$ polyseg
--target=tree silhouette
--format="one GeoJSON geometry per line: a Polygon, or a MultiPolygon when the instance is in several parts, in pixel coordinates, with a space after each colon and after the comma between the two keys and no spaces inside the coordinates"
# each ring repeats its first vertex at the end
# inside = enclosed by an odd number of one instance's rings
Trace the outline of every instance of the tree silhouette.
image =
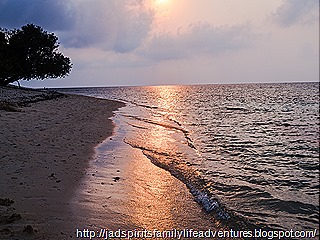
{"type": "Polygon", "coordinates": [[[59,46],[58,39],[53,33],[49,33],[45,31],[40,27],[33,24],[28,24],[18,29],[12,30],[0,29],[0,85],[5,85],[20,80],[28,80],[35,79],[40,80],[50,78],[64,77],[70,73],[72,66],[70,58],[66,57],[57,51],[59,46]]]}

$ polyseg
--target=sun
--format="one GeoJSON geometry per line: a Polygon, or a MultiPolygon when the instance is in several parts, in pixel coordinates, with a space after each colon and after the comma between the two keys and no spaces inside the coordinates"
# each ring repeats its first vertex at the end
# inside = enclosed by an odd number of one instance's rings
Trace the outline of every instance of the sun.
{"type": "Polygon", "coordinates": [[[168,17],[170,13],[173,6],[173,0],[152,0],[148,2],[151,4],[151,8],[155,11],[157,20],[163,19],[161,20],[163,20],[168,17]]]}
{"type": "Polygon", "coordinates": [[[163,5],[167,4],[170,0],[155,0],[155,4],[159,5],[163,5]]]}

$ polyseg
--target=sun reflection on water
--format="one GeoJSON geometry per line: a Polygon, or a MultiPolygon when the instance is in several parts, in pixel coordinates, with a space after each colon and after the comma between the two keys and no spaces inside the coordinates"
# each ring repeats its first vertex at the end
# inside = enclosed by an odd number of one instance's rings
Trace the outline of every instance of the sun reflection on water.
{"type": "Polygon", "coordinates": [[[130,207],[131,211],[132,222],[146,229],[159,229],[159,230],[174,226],[174,217],[171,212],[176,206],[175,202],[173,202],[173,198],[169,197],[172,193],[173,185],[172,181],[168,177],[168,173],[161,169],[156,168],[142,156],[137,156],[138,154],[133,157],[138,157],[138,161],[133,162],[133,163],[128,170],[130,177],[135,183],[129,191],[129,196],[131,196],[130,207]]]}
{"type": "MultiPolygon", "coordinates": [[[[131,201],[133,222],[147,229],[165,229],[169,227],[175,227],[176,219],[175,212],[178,208],[183,209],[183,206],[177,206],[177,204],[172,197],[173,189],[177,189],[177,185],[168,172],[156,167],[152,164],[138,151],[134,157],[135,159],[139,159],[139,161],[133,161],[128,172],[131,179],[135,179],[134,182],[140,182],[137,184],[133,185],[131,190],[129,190],[131,196],[134,196],[131,201]],[[138,152],[141,154],[139,158],[138,152]]],[[[176,151],[171,143],[175,141],[168,133],[168,131],[164,131],[165,126],[165,122],[158,122],[157,116],[154,116],[154,121],[160,124],[159,125],[155,124],[148,132],[146,135],[142,135],[147,146],[150,146],[151,149],[157,149],[158,153],[163,154],[176,151]]],[[[172,110],[177,100],[175,97],[175,87],[167,86],[161,87],[150,87],[152,92],[157,94],[157,102],[155,105],[164,110],[164,115],[172,110]]]]}
{"type": "Polygon", "coordinates": [[[173,112],[173,111],[177,105],[178,101],[181,101],[182,97],[181,87],[177,86],[156,86],[154,87],[149,87],[152,93],[156,95],[155,97],[157,100],[157,104],[160,108],[165,109],[169,112],[173,112]]]}

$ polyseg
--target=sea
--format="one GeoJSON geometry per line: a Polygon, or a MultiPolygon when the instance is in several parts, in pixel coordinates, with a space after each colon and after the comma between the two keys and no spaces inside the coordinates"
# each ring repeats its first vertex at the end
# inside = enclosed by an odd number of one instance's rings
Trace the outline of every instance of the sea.
{"type": "Polygon", "coordinates": [[[208,213],[225,222],[232,218],[258,226],[263,226],[269,229],[282,230],[319,230],[319,82],[305,83],[202,85],[187,85],[120,87],[107,87],[59,89],[59,91],[125,102],[126,106],[117,111],[113,119],[125,132],[124,142],[133,148],[140,149],[153,164],[166,170],[187,185],[194,198],[208,213]]]}

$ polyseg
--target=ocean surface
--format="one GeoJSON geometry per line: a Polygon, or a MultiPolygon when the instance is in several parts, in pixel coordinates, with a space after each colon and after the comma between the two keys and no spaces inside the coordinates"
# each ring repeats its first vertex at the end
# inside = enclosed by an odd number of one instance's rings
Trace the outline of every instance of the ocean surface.
{"type": "Polygon", "coordinates": [[[230,219],[234,218],[249,222],[255,226],[264,226],[268,228],[280,230],[312,230],[319,227],[319,83],[288,83],[283,84],[202,85],[181,86],[118,87],[96,88],[59,89],[59,91],[122,101],[126,103],[126,107],[119,109],[114,118],[126,133],[124,141],[133,148],[139,149],[156,165],[166,170],[186,184],[194,196],[196,201],[210,213],[221,219],[230,219]]]}

